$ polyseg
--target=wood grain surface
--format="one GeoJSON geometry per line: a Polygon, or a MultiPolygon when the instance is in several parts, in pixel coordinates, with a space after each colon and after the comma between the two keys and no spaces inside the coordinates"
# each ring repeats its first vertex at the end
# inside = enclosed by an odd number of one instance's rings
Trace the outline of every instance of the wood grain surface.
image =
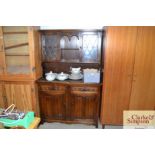
{"type": "Polygon", "coordinates": [[[134,63],[135,51],[137,35],[137,27],[127,27],[115,26],[113,27],[108,27],[106,35],[105,48],[105,60],[104,67],[105,65],[103,81],[104,81],[102,96],[101,116],[101,120],[102,124],[122,124],[123,118],[123,110],[128,110],[130,101],[130,97],[132,82],[133,69],[134,63]]]}

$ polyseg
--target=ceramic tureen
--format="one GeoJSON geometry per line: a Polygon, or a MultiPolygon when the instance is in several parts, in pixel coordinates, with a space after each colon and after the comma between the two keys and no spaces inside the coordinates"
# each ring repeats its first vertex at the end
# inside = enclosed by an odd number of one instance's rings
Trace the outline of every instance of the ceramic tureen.
{"type": "Polygon", "coordinates": [[[55,80],[55,79],[57,75],[57,74],[52,72],[51,70],[50,72],[45,74],[46,78],[46,80],[51,81],[55,80]]]}
{"type": "Polygon", "coordinates": [[[58,73],[56,78],[61,81],[63,81],[67,79],[68,79],[68,74],[66,74],[62,72],[59,74],[58,73]]]}

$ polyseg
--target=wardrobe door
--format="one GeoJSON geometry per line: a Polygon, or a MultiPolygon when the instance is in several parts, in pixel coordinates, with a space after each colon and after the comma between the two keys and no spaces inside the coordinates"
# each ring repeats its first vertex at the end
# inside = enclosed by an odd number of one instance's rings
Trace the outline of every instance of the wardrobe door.
{"type": "Polygon", "coordinates": [[[4,94],[3,85],[0,81],[0,109],[3,108],[5,108],[6,107],[4,99],[4,94]]]}
{"type": "Polygon", "coordinates": [[[5,61],[4,63],[5,58],[5,54],[3,48],[3,35],[2,28],[0,25],[0,80],[3,75],[4,71],[4,67],[5,61]]]}
{"type": "Polygon", "coordinates": [[[102,99],[101,114],[101,123],[104,124],[112,124],[117,125],[122,124],[123,120],[123,110],[128,110],[129,108],[131,89],[132,83],[133,67],[134,63],[135,49],[137,33],[137,27],[119,27],[115,26],[113,27],[108,27],[106,35],[105,54],[105,61],[104,59],[105,65],[104,63],[105,68],[104,70],[102,99]]]}
{"type": "Polygon", "coordinates": [[[134,76],[131,96],[130,105],[130,109],[133,110],[154,110],[155,108],[155,27],[148,26],[146,27],[139,27],[138,30],[138,36],[137,40],[136,53],[134,71],[134,76]]]}

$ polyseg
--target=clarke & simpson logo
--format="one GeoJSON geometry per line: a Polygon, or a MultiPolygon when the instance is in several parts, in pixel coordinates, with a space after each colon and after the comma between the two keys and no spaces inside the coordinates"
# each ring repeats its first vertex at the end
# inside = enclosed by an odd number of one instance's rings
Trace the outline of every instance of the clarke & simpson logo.
{"type": "Polygon", "coordinates": [[[155,111],[124,111],[123,114],[123,124],[124,128],[138,128],[136,129],[141,128],[155,128],[155,111]]]}

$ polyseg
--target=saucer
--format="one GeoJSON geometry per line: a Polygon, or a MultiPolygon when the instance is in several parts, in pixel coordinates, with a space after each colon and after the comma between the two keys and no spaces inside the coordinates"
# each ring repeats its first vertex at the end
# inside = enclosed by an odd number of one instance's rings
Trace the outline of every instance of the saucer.
{"type": "Polygon", "coordinates": [[[71,75],[73,74],[69,75],[69,79],[74,80],[79,80],[83,78],[83,75],[82,74],[74,75],[76,74],[71,75]]]}
{"type": "Polygon", "coordinates": [[[76,72],[72,71],[71,72],[70,70],[71,74],[75,75],[74,74],[76,75],[81,74],[81,71],[76,72]]]}

